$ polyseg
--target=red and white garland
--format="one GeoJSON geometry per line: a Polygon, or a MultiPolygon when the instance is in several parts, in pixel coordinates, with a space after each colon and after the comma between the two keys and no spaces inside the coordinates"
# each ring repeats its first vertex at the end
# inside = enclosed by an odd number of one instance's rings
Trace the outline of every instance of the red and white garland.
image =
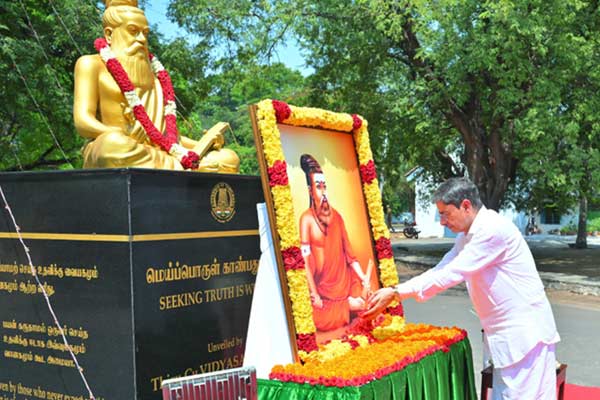
{"type": "Polygon", "coordinates": [[[140,123],[151,140],[162,149],[179,160],[184,169],[197,169],[199,164],[199,155],[195,152],[186,148],[178,143],[178,133],[176,119],[176,109],[175,96],[170,76],[158,59],[153,54],[149,55],[152,69],[161,84],[165,109],[166,135],[161,132],[152,122],[135,90],[133,85],[122,65],[116,58],[105,38],[99,38],[95,40],[94,45],[112,76],[115,80],[133,111],[134,116],[140,123]]]}

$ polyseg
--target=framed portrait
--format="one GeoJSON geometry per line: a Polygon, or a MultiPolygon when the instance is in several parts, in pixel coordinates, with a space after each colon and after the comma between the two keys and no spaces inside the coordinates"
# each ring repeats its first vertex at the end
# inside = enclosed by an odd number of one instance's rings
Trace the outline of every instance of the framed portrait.
{"type": "Polygon", "coordinates": [[[306,107],[296,107],[281,101],[267,99],[250,107],[252,121],[262,180],[287,316],[291,344],[298,361],[317,349],[319,344],[345,337],[352,325],[366,308],[366,301],[371,292],[383,286],[396,285],[398,281],[388,230],[385,223],[380,191],[369,141],[367,121],[359,116],[306,107]]]}

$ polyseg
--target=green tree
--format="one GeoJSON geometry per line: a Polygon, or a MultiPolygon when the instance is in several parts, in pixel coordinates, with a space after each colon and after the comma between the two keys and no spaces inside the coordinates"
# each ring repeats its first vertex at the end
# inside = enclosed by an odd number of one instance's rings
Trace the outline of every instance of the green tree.
{"type": "Polygon", "coordinates": [[[227,143],[233,143],[230,147],[239,153],[241,160],[241,173],[255,174],[259,172],[248,106],[266,98],[278,99],[301,105],[305,103],[304,84],[304,78],[299,72],[291,70],[281,63],[275,63],[266,65],[250,64],[245,66],[232,68],[219,74],[210,77],[212,89],[207,100],[197,105],[196,111],[207,127],[219,121],[226,121],[230,123],[232,131],[227,139],[227,143]]]}
{"type": "Polygon", "coordinates": [[[521,148],[520,153],[523,160],[520,166],[519,175],[520,179],[516,187],[520,192],[515,191],[517,202],[529,209],[534,208],[551,207],[562,213],[575,209],[579,211],[576,247],[581,248],[587,247],[587,225],[588,203],[600,195],[600,118],[597,111],[600,107],[600,100],[596,94],[600,88],[599,84],[600,72],[599,23],[597,19],[598,5],[593,2],[573,3],[571,10],[575,16],[570,19],[569,40],[563,43],[569,47],[563,49],[563,57],[559,59],[564,73],[561,79],[559,102],[545,110],[538,108],[536,112],[544,112],[550,115],[546,118],[537,118],[537,126],[533,124],[533,145],[521,148]],[[527,193],[525,197],[518,194],[527,193]]]}
{"type": "Polygon", "coordinates": [[[100,14],[95,2],[91,1],[86,2],[69,0],[59,2],[52,0],[42,2],[30,0],[0,2],[0,71],[3,83],[0,87],[0,95],[3,99],[3,106],[0,110],[0,170],[73,168],[81,165],[79,150],[83,143],[74,130],[71,116],[73,87],[72,74],[75,61],[101,31],[99,24],[100,14]]]}
{"type": "MultiPolygon", "coordinates": [[[[31,0],[17,0],[0,4],[0,72],[3,76],[3,84],[0,89],[5,105],[0,111],[0,170],[13,170],[79,168],[82,162],[80,150],[84,142],[74,129],[72,117],[73,89],[73,71],[76,60],[82,55],[95,52],[92,41],[102,35],[101,16],[104,9],[101,2],[72,0],[39,2],[31,0]]],[[[150,50],[157,54],[171,74],[177,98],[179,127],[182,132],[198,139],[203,131],[219,120],[230,122],[234,130],[226,139],[242,158],[242,173],[258,173],[258,169],[246,104],[266,97],[297,98],[296,93],[302,93],[303,77],[280,64],[264,65],[249,62],[240,67],[238,60],[215,57],[221,49],[213,43],[201,40],[189,40],[183,36],[167,42],[157,31],[157,26],[151,25],[150,50]]],[[[148,1],[140,1],[140,7],[144,7],[148,1]]]]}
{"type": "MultiPolygon", "coordinates": [[[[387,85],[400,101],[392,101],[392,107],[403,108],[398,113],[417,123],[402,126],[410,132],[409,140],[414,144],[409,146],[419,163],[434,167],[428,160],[436,157],[439,168],[433,169],[441,178],[461,172],[459,161],[465,166],[470,177],[480,189],[484,202],[490,207],[498,209],[510,184],[516,177],[521,151],[537,141],[537,127],[557,118],[556,114],[546,112],[549,108],[556,110],[561,101],[561,91],[568,82],[566,75],[576,50],[572,47],[578,40],[572,29],[581,14],[574,12],[580,2],[488,2],[470,1],[410,2],[402,3],[377,0],[358,2],[354,9],[358,15],[367,15],[372,24],[362,19],[365,28],[350,30],[348,18],[329,18],[330,23],[322,23],[318,30],[354,31],[359,40],[346,39],[350,45],[357,42],[364,49],[373,48],[367,41],[374,42],[377,52],[385,55],[381,61],[368,58],[381,72],[380,76],[395,76],[395,82],[387,85]],[[458,153],[459,159],[452,159],[458,153]]],[[[335,50],[338,54],[327,61],[327,69],[340,72],[339,54],[351,48],[347,45],[341,45],[336,35],[330,35],[336,43],[335,50]]],[[[332,2],[315,5],[314,15],[335,15],[337,10],[332,2]]],[[[542,132],[549,136],[557,134],[556,130],[542,132]]],[[[326,79],[331,80],[335,74],[329,73],[326,79]]],[[[362,58],[354,57],[359,66],[362,58]]],[[[311,41],[311,46],[318,46],[317,41],[311,41]]]]}
{"type": "Polygon", "coordinates": [[[236,61],[227,59],[215,61],[213,54],[216,50],[201,44],[191,44],[180,38],[161,46],[161,60],[169,70],[172,77],[180,111],[179,128],[183,134],[198,139],[204,131],[220,121],[230,122],[232,130],[226,134],[226,145],[237,152],[241,160],[240,173],[245,174],[258,174],[259,172],[248,106],[266,98],[280,99],[297,104],[305,104],[305,79],[299,72],[291,70],[281,63],[268,63],[248,62],[243,64],[236,61]]]}
{"type": "Polygon", "coordinates": [[[378,162],[389,160],[387,154],[402,154],[410,164],[422,166],[438,180],[467,172],[480,189],[485,204],[497,210],[506,199],[507,191],[527,169],[519,168],[528,148],[537,144],[542,136],[555,137],[558,115],[569,80],[569,69],[577,58],[581,33],[574,29],[587,14],[593,18],[597,13],[595,3],[576,0],[562,1],[528,1],[518,0],[498,2],[469,0],[415,1],[360,0],[349,2],[340,0],[259,2],[238,0],[232,5],[221,0],[173,0],[173,16],[189,29],[207,40],[218,43],[242,63],[251,55],[269,57],[276,41],[286,37],[292,32],[306,51],[309,64],[316,71],[311,78],[310,104],[337,110],[359,112],[370,121],[373,147],[378,162]]]}

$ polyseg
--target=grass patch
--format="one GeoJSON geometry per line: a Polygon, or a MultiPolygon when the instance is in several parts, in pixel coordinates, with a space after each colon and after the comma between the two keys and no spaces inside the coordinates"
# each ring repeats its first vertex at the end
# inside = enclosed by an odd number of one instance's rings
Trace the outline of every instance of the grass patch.
{"type": "Polygon", "coordinates": [[[600,231],[600,210],[596,211],[588,211],[587,230],[589,232],[600,231]]]}
{"type": "MultiPolygon", "coordinates": [[[[588,211],[587,227],[586,231],[589,232],[596,232],[594,231],[600,232],[600,210],[588,211]]],[[[560,230],[562,234],[575,234],[577,231],[577,225],[574,223],[568,225],[561,228],[560,230]]]]}

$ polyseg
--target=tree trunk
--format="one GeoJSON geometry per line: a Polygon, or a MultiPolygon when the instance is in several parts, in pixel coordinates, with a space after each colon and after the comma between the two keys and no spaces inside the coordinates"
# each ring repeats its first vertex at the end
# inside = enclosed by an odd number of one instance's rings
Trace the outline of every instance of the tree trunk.
{"type": "Polygon", "coordinates": [[[582,193],[580,197],[579,215],[577,236],[575,244],[575,248],[582,249],[587,248],[587,214],[588,208],[586,195],[582,193]]]}
{"type": "MultiPolygon", "coordinates": [[[[509,183],[512,177],[516,161],[513,156],[509,146],[502,142],[499,130],[492,127],[488,133],[473,117],[468,124],[458,123],[461,117],[455,114],[451,121],[461,134],[464,142],[465,150],[463,161],[467,168],[470,178],[479,189],[481,200],[486,207],[498,211],[501,205],[509,183]]],[[[476,110],[468,110],[466,114],[476,114],[476,110]]]]}
{"type": "MultiPolygon", "coordinates": [[[[464,144],[464,153],[462,161],[466,166],[470,179],[478,187],[482,201],[487,208],[499,210],[510,181],[513,177],[517,160],[514,159],[510,142],[503,141],[502,133],[514,133],[513,123],[501,117],[492,118],[492,122],[482,117],[483,113],[475,76],[470,76],[471,89],[468,100],[460,103],[450,96],[444,99],[446,109],[443,113],[448,122],[460,133],[464,144]]],[[[398,44],[399,48],[403,49],[408,64],[415,74],[421,74],[426,81],[439,83],[445,85],[443,76],[438,76],[434,65],[418,55],[421,45],[417,36],[414,31],[411,19],[407,18],[403,23],[403,38],[398,44]]],[[[438,104],[431,107],[436,109],[443,104],[438,104]]]]}

